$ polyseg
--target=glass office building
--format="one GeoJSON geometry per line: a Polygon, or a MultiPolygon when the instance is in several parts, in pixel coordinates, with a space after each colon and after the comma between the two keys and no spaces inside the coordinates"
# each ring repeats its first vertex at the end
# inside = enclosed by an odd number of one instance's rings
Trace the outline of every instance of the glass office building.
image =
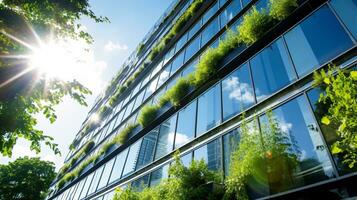
{"type": "MultiPolygon", "coordinates": [[[[283,184],[268,180],[264,187],[247,186],[251,198],[312,199],[317,196],[322,199],[338,199],[356,196],[356,171],[345,166],[340,159],[331,153],[331,146],[336,140],[335,130],[320,123],[320,116],[316,106],[321,91],[312,87],[312,73],[332,62],[344,68],[353,68],[357,66],[357,0],[298,0],[299,5],[291,15],[268,32],[257,42],[252,45],[237,48],[222,61],[214,78],[190,93],[178,107],[168,106],[161,109],[158,117],[145,128],[136,127],[123,145],[114,145],[96,162],[89,163],[78,176],[57,190],[56,185],[63,175],[59,175],[52,185],[52,191],[47,198],[56,200],[79,199],[107,200],[112,198],[115,188],[131,186],[139,189],[156,185],[164,178],[168,178],[168,169],[176,149],[180,151],[184,165],[188,165],[194,159],[203,159],[211,170],[221,171],[226,177],[229,173],[230,155],[235,145],[239,144],[240,134],[240,118],[243,112],[259,127],[265,127],[268,122],[266,111],[271,110],[281,129],[294,145],[289,151],[297,157],[298,162],[283,184]]],[[[94,141],[95,145],[87,154],[80,157],[65,174],[71,172],[95,154],[109,141],[128,125],[136,122],[139,111],[144,105],[156,103],[161,95],[171,88],[179,78],[193,72],[202,55],[207,49],[216,47],[226,36],[229,29],[234,31],[242,20],[242,16],[254,6],[259,10],[267,8],[269,0],[206,0],[198,11],[166,46],[163,51],[150,62],[148,56],[154,47],[170,30],[177,20],[194,1],[190,0],[175,0],[142,41],[142,51],[138,53],[134,52],[125,63],[117,82],[99,97],[88,115],[76,137],[74,147],[69,153],[65,162],[69,162],[85,145],[88,141],[94,141]],[[97,112],[102,105],[106,105],[118,86],[121,85],[143,65],[145,69],[118,98],[116,103],[94,129],[83,133],[84,127],[97,112]]]]}

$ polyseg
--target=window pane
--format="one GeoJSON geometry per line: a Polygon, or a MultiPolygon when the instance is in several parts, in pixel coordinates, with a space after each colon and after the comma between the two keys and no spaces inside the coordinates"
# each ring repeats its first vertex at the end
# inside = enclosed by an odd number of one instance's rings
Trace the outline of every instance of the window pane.
{"type": "Polygon", "coordinates": [[[171,74],[172,75],[174,73],[182,66],[184,57],[184,51],[182,51],[174,60],[172,64],[171,71],[170,75],[171,74]]]}
{"type": "Polygon", "coordinates": [[[197,21],[195,25],[190,29],[189,34],[189,38],[188,36],[189,39],[193,37],[195,33],[198,33],[196,32],[200,29],[201,25],[201,20],[200,20],[198,21],[197,21]]]}
{"type": "Polygon", "coordinates": [[[175,52],[178,52],[186,42],[187,40],[187,34],[185,34],[185,36],[184,34],[176,44],[175,52]]]}
{"type": "Polygon", "coordinates": [[[196,101],[194,101],[186,107],[179,112],[178,117],[177,128],[175,138],[175,149],[181,146],[189,141],[193,138],[194,138],[195,131],[196,111],[196,101]]]}
{"type": "Polygon", "coordinates": [[[115,164],[114,164],[110,179],[109,178],[109,183],[113,183],[111,182],[118,180],[121,176],[121,175],[123,168],[124,164],[128,151],[128,149],[123,150],[120,154],[116,156],[115,164]]]}
{"type": "Polygon", "coordinates": [[[238,12],[242,9],[241,6],[240,0],[233,0],[222,13],[220,16],[221,26],[222,29],[238,12]]]}
{"type": "Polygon", "coordinates": [[[175,50],[173,47],[172,50],[171,48],[169,52],[168,50],[168,52],[165,56],[165,58],[163,64],[164,65],[172,58],[174,54],[174,50],[175,50]]]}
{"type": "Polygon", "coordinates": [[[88,176],[87,176],[85,184],[82,191],[79,199],[81,199],[87,196],[88,190],[93,178],[94,174],[94,172],[92,173],[88,176]]]}
{"type": "Polygon", "coordinates": [[[199,96],[198,103],[197,128],[197,136],[201,135],[202,134],[212,128],[220,124],[221,120],[221,110],[220,85],[218,84],[212,88],[200,97],[199,96]]]}
{"type": "Polygon", "coordinates": [[[127,118],[132,112],[133,107],[135,102],[134,101],[135,99],[129,103],[126,109],[125,113],[123,117],[123,120],[127,118]]]}
{"type": "Polygon", "coordinates": [[[202,19],[203,22],[201,23],[204,24],[218,11],[218,2],[217,2],[207,11],[206,12],[203,16],[202,19]]]}
{"type": "Polygon", "coordinates": [[[237,114],[241,112],[255,103],[255,99],[250,75],[248,65],[244,64],[239,68],[232,73],[222,81],[223,116],[223,120],[226,120],[237,114]]]}
{"type": "Polygon", "coordinates": [[[167,67],[161,72],[158,83],[158,87],[156,88],[158,88],[164,83],[165,83],[170,76],[170,66],[167,67]]]}
{"type": "MultiPolygon", "coordinates": [[[[338,140],[338,136],[335,130],[339,130],[337,126],[333,124],[326,125],[322,123],[321,122],[322,117],[327,113],[327,110],[328,106],[318,102],[319,97],[322,92],[320,89],[317,88],[312,90],[307,93],[309,99],[312,105],[316,119],[318,122],[322,131],[328,147],[331,152],[331,146],[338,140]]],[[[342,163],[343,159],[343,155],[339,154],[336,155],[332,154],[338,170],[340,174],[346,174],[355,171],[357,171],[357,166],[353,169],[349,168],[346,164],[342,163]]]]}
{"type": "Polygon", "coordinates": [[[102,172],[104,168],[102,167],[101,167],[95,171],[95,174],[90,187],[88,192],[88,196],[89,195],[95,192],[97,188],[99,180],[101,176],[102,172]]]}
{"type": "Polygon", "coordinates": [[[342,0],[344,1],[338,0],[332,0],[331,3],[334,8],[344,23],[349,29],[352,33],[355,38],[357,39],[357,28],[356,24],[357,20],[357,0],[342,0]]]}
{"type": "Polygon", "coordinates": [[[142,90],[138,95],[136,98],[135,103],[133,107],[133,110],[135,110],[141,105],[145,92],[145,90],[142,90]]]}
{"type": "Polygon", "coordinates": [[[219,30],[219,23],[218,18],[215,18],[202,32],[202,45],[200,46],[204,46],[219,30]]]}
{"type": "Polygon", "coordinates": [[[186,51],[185,58],[185,62],[186,62],[199,50],[200,46],[200,37],[197,37],[187,46],[186,51]]]}
{"type": "Polygon", "coordinates": [[[108,162],[105,165],[104,170],[99,182],[98,189],[98,190],[106,186],[108,182],[108,180],[110,176],[111,172],[115,159],[114,158],[112,159],[108,162]]]}
{"type": "Polygon", "coordinates": [[[158,134],[158,128],[155,128],[146,135],[143,137],[140,149],[138,156],[138,159],[136,163],[136,169],[139,169],[144,166],[151,162],[153,159],[156,142],[158,134]]]}
{"type": "Polygon", "coordinates": [[[149,178],[149,174],[145,175],[132,182],[132,187],[137,191],[141,191],[146,187],[148,186],[149,178]]]}
{"type": "Polygon", "coordinates": [[[168,173],[169,165],[167,164],[163,166],[156,170],[151,173],[150,182],[150,187],[154,186],[160,183],[161,180],[164,179],[168,178],[168,173]]]}
{"type": "Polygon", "coordinates": [[[123,176],[125,176],[129,174],[130,173],[134,172],[138,153],[139,153],[141,142],[141,140],[137,141],[137,142],[130,146],[129,153],[127,157],[127,161],[126,161],[123,173],[123,176]]]}
{"type": "Polygon", "coordinates": [[[188,153],[181,157],[181,161],[182,163],[185,167],[189,167],[189,166],[192,161],[192,152],[188,153]]]}
{"type": "Polygon", "coordinates": [[[78,200],[81,193],[86,180],[85,177],[79,184],[79,185],[73,198],[73,200],[78,200]]]}
{"type": "Polygon", "coordinates": [[[297,70],[298,74],[302,76],[308,73],[320,65],[325,63],[350,47],[353,44],[347,34],[341,26],[336,18],[327,6],[323,6],[317,11],[299,25],[294,28],[285,35],[288,47],[297,70]]]}
{"type": "Polygon", "coordinates": [[[146,90],[145,97],[144,95],[144,100],[145,100],[149,97],[155,92],[158,80],[158,77],[157,77],[151,81],[146,90]]]}
{"type": "Polygon", "coordinates": [[[176,121],[177,116],[176,114],[162,124],[160,126],[160,130],[159,135],[156,152],[155,155],[155,159],[157,159],[171,152],[173,148],[173,142],[175,133],[176,121]]]}
{"type": "Polygon", "coordinates": [[[221,153],[222,155],[221,148],[221,144],[219,139],[217,139],[205,145],[194,151],[194,156],[195,160],[199,160],[203,159],[207,165],[209,170],[217,171],[221,169],[221,153]]]}
{"type": "Polygon", "coordinates": [[[264,99],[268,96],[285,86],[289,83],[296,78],[290,61],[289,61],[287,53],[282,39],[280,39],[275,42],[266,48],[258,54],[250,61],[254,84],[255,88],[255,92],[258,102],[264,99]]]}
{"type": "Polygon", "coordinates": [[[198,61],[198,59],[196,59],[193,61],[185,67],[185,68],[182,72],[182,77],[184,77],[193,72],[196,68],[198,61]]]}
{"type": "Polygon", "coordinates": [[[240,140],[240,136],[239,129],[236,129],[223,136],[223,140],[224,156],[224,172],[226,176],[229,175],[229,171],[231,156],[234,151],[238,146],[240,140]]]}
{"type": "Polygon", "coordinates": [[[326,150],[316,124],[311,113],[309,111],[309,105],[303,95],[273,110],[273,119],[275,119],[278,130],[274,136],[279,139],[272,140],[271,129],[272,123],[268,124],[268,117],[265,115],[259,118],[261,123],[263,140],[265,146],[275,147],[271,153],[277,153],[279,157],[272,156],[267,162],[269,169],[268,179],[269,183],[269,190],[273,193],[279,192],[313,183],[330,178],[334,176],[331,164],[326,150]]]}

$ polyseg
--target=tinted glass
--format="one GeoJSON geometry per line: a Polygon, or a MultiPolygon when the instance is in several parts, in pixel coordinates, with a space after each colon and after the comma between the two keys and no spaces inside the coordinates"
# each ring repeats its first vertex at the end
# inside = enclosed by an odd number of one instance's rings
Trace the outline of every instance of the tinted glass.
{"type": "Polygon", "coordinates": [[[197,37],[187,46],[186,51],[185,58],[185,62],[186,62],[199,50],[200,44],[200,37],[197,37]]]}
{"type": "Polygon", "coordinates": [[[177,148],[181,146],[189,141],[193,138],[194,138],[195,131],[196,113],[196,101],[194,101],[179,112],[178,117],[177,128],[175,138],[175,148],[177,148]]]}
{"type": "Polygon", "coordinates": [[[202,32],[202,44],[201,46],[205,45],[219,30],[219,23],[218,18],[215,18],[202,32]]]}
{"type": "Polygon", "coordinates": [[[294,28],[285,35],[286,41],[297,71],[300,76],[303,76],[320,65],[325,63],[350,47],[351,47],[352,43],[350,39],[336,18],[327,6],[323,6],[300,24],[294,28]]]}
{"type": "Polygon", "coordinates": [[[290,61],[289,61],[287,53],[282,39],[280,39],[275,42],[266,48],[258,54],[250,61],[252,74],[255,88],[255,92],[257,100],[260,101],[264,99],[268,96],[280,89],[289,83],[296,78],[290,61]]]}
{"type": "MultiPolygon", "coordinates": [[[[322,93],[321,89],[316,88],[308,92],[307,94],[311,104],[314,111],[315,116],[320,126],[322,132],[326,141],[327,145],[331,152],[332,146],[338,139],[338,135],[336,131],[338,130],[338,126],[337,125],[332,123],[328,125],[326,125],[322,123],[321,122],[322,117],[328,112],[327,110],[329,106],[323,103],[318,101],[321,93],[322,93]]],[[[357,166],[353,169],[349,168],[346,164],[343,163],[343,154],[332,154],[338,170],[340,174],[346,174],[355,171],[357,171],[357,166]]]]}
{"type": "Polygon", "coordinates": [[[158,134],[158,128],[156,128],[149,132],[148,134],[143,137],[140,149],[138,156],[138,159],[136,165],[136,169],[139,169],[144,166],[151,162],[153,159],[156,142],[158,134]]]}
{"type": "Polygon", "coordinates": [[[90,187],[88,191],[88,195],[89,195],[95,192],[97,188],[98,184],[99,181],[103,170],[103,167],[101,167],[95,171],[95,174],[90,187]]]}
{"type": "Polygon", "coordinates": [[[110,161],[105,164],[104,170],[99,182],[98,186],[98,190],[106,186],[108,182],[113,166],[115,159],[111,159],[110,161]]]}
{"type": "Polygon", "coordinates": [[[220,85],[218,84],[212,88],[200,97],[199,96],[198,103],[197,125],[197,136],[198,136],[221,123],[221,104],[220,89],[220,85]]]}
{"type": "Polygon", "coordinates": [[[357,0],[342,0],[344,1],[338,0],[332,0],[331,3],[333,7],[336,11],[344,23],[352,33],[355,38],[357,39],[357,28],[356,24],[357,20],[357,0]]]}
{"type": "Polygon", "coordinates": [[[118,155],[117,154],[116,158],[111,175],[109,181],[109,183],[111,183],[116,180],[118,180],[121,176],[121,175],[125,161],[128,151],[128,149],[126,149],[118,155]]]}
{"type": "Polygon", "coordinates": [[[222,13],[220,16],[221,26],[222,29],[238,12],[243,8],[241,8],[241,4],[239,0],[233,0],[222,13]]]}
{"type": "Polygon", "coordinates": [[[181,161],[184,166],[187,167],[189,166],[192,161],[192,152],[191,152],[187,154],[186,154],[181,157],[181,161]]]}
{"type": "Polygon", "coordinates": [[[126,119],[132,112],[133,107],[135,102],[134,103],[135,98],[134,100],[130,102],[127,106],[126,110],[125,111],[125,115],[124,113],[123,119],[126,119]]]}
{"type": "Polygon", "coordinates": [[[184,77],[193,72],[194,71],[195,71],[198,61],[196,58],[194,61],[193,61],[185,67],[185,68],[182,72],[182,77],[184,77]]]}
{"type": "Polygon", "coordinates": [[[221,148],[221,143],[219,139],[217,139],[205,145],[194,151],[194,156],[195,160],[204,160],[207,165],[209,170],[217,171],[221,169],[221,153],[222,155],[221,148]]]}
{"type": "Polygon", "coordinates": [[[157,77],[152,81],[151,81],[146,90],[144,98],[144,101],[149,97],[155,92],[158,80],[158,77],[157,77]]]}
{"type": "Polygon", "coordinates": [[[182,51],[174,60],[172,64],[171,71],[170,75],[171,74],[175,73],[181,66],[182,66],[184,58],[184,51],[182,51]]]}
{"type": "Polygon", "coordinates": [[[145,175],[144,176],[137,179],[138,180],[133,181],[131,186],[137,191],[141,191],[146,187],[148,186],[149,178],[149,174],[145,175]]]}
{"type": "Polygon", "coordinates": [[[150,187],[154,186],[160,183],[161,180],[164,179],[168,178],[168,173],[169,165],[167,164],[163,166],[156,170],[151,173],[150,182],[150,187]]]}
{"type": "Polygon", "coordinates": [[[192,38],[193,37],[196,32],[197,34],[198,29],[199,30],[201,26],[201,20],[197,21],[199,22],[195,22],[197,23],[190,29],[189,33],[189,37],[187,38],[192,38]]]}
{"type": "Polygon", "coordinates": [[[176,114],[162,124],[160,126],[160,130],[159,135],[156,152],[155,155],[155,159],[157,159],[171,152],[173,148],[173,142],[175,133],[176,121],[177,115],[176,114]]]}
{"type": "Polygon", "coordinates": [[[206,12],[203,16],[202,19],[204,25],[218,10],[218,2],[217,2],[207,11],[206,12]]]}
{"type": "Polygon", "coordinates": [[[88,190],[93,178],[94,174],[94,172],[92,173],[88,176],[87,176],[85,184],[83,188],[79,199],[81,199],[87,196],[88,190]]]}
{"type": "Polygon", "coordinates": [[[224,171],[225,175],[229,175],[229,171],[231,156],[234,151],[238,146],[240,139],[240,135],[237,129],[234,130],[223,136],[224,160],[224,171]]]}
{"type": "Polygon", "coordinates": [[[244,109],[249,107],[255,103],[255,99],[250,75],[248,65],[244,64],[239,68],[225,78],[222,82],[222,89],[223,111],[223,118],[224,120],[228,119],[237,114],[243,111],[244,109]]]}
{"type": "Polygon", "coordinates": [[[164,65],[172,58],[174,54],[174,50],[176,49],[173,48],[171,49],[170,50],[165,56],[165,58],[163,64],[164,65]]]}
{"type": "Polygon", "coordinates": [[[133,107],[133,111],[137,109],[141,104],[145,93],[145,90],[142,90],[138,95],[136,98],[135,103],[133,107]]]}
{"type": "Polygon", "coordinates": [[[176,44],[175,52],[178,52],[186,42],[187,40],[187,34],[185,34],[185,36],[184,34],[176,44]]]}
{"type": "Polygon", "coordinates": [[[273,116],[271,118],[270,123],[268,123],[268,117],[265,115],[260,118],[264,146],[275,147],[268,158],[267,163],[269,167],[269,177],[274,177],[274,179],[268,179],[269,187],[271,193],[279,192],[313,183],[330,178],[334,176],[331,164],[327,152],[313,117],[312,113],[309,112],[309,106],[304,96],[301,96],[277,108],[272,111],[273,116]],[[277,127],[274,135],[272,131],[272,125],[277,127]],[[274,157],[275,152],[278,156],[274,157]],[[271,138],[275,138],[273,141],[271,138]]]}
{"type": "Polygon", "coordinates": [[[137,141],[137,142],[130,146],[129,152],[127,158],[123,172],[123,176],[125,176],[135,171],[135,165],[137,160],[137,156],[139,152],[141,143],[141,140],[137,141]]]}

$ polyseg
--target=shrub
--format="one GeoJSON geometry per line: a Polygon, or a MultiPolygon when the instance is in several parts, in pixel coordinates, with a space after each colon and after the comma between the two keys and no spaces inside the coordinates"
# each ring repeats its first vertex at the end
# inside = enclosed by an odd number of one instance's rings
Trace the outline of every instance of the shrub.
{"type": "Polygon", "coordinates": [[[314,86],[320,88],[325,93],[321,93],[318,101],[317,108],[318,117],[321,120],[322,126],[335,131],[336,137],[336,141],[333,142],[331,152],[341,160],[343,164],[345,164],[350,168],[356,167],[357,163],[357,133],[357,87],[357,71],[353,70],[352,71],[342,70],[339,67],[331,67],[326,73],[324,69],[314,73],[314,86]],[[333,73],[337,71],[337,75],[333,73]]]}
{"type": "Polygon", "coordinates": [[[254,6],[251,11],[245,15],[244,14],[243,20],[241,24],[238,28],[239,36],[240,40],[247,45],[249,45],[255,42],[263,36],[272,26],[274,21],[267,11],[264,9],[260,11],[257,10],[254,6]]]}
{"type": "Polygon", "coordinates": [[[138,121],[141,126],[145,127],[149,125],[157,116],[157,113],[160,108],[159,106],[155,105],[145,105],[141,110],[141,111],[138,117],[138,121]]]}
{"type": "Polygon", "coordinates": [[[137,124],[129,124],[115,137],[115,141],[116,141],[120,144],[124,144],[128,138],[130,133],[139,125],[137,124]]]}
{"type": "Polygon", "coordinates": [[[140,43],[138,47],[137,54],[138,55],[140,55],[144,49],[144,47],[145,47],[143,43],[140,43]]]}
{"type": "Polygon", "coordinates": [[[298,6],[297,0],[270,0],[270,11],[269,15],[274,19],[279,20],[283,20],[290,15],[293,10],[298,6]]]}
{"type": "Polygon", "coordinates": [[[179,78],[174,86],[167,91],[166,92],[160,99],[159,101],[162,106],[165,102],[170,101],[172,105],[177,106],[179,105],[181,100],[189,93],[191,87],[191,83],[189,79],[187,78],[179,78]]]}
{"type": "Polygon", "coordinates": [[[204,185],[207,183],[212,182],[216,183],[220,183],[221,178],[217,173],[210,171],[206,165],[203,160],[199,161],[193,160],[189,167],[185,167],[180,160],[176,153],[176,158],[174,163],[170,166],[169,173],[169,179],[163,180],[157,185],[153,187],[146,188],[142,191],[137,191],[136,188],[129,187],[125,189],[117,189],[113,200],[136,200],[159,199],[176,200],[199,199],[205,200],[206,199],[222,199],[224,192],[223,190],[212,190],[204,185]]]}

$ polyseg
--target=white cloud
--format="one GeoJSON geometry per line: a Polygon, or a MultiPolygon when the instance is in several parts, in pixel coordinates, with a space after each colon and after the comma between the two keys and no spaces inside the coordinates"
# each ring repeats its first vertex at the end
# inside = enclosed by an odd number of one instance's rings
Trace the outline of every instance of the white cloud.
{"type": "Polygon", "coordinates": [[[104,47],[105,51],[111,52],[117,50],[122,50],[124,51],[128,49],[128,46],[125,44],[122,45],[122,44],[112,42],[110,39],[104,47]]]}
{"type": "Polygon", "coordinates": [[[238,77],[231,77],[233,78],[229,78],[228,80],[224,82],[223,89],[230,92],[229,94],[229,98],[237,101],[241,101],[246,104],[255,102],[254,101],[254,97],[252,89],[249,84],[242,82],[240,82],[238,77]]]}

